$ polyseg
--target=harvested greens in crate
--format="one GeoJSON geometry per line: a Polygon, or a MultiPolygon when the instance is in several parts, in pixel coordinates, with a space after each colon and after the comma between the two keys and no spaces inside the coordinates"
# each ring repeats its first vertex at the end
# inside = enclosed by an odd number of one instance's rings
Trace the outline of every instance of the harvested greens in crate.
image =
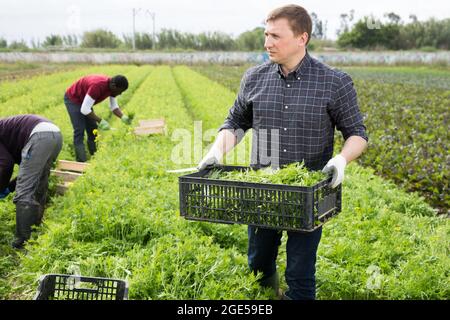
{"type": "Polygon", "coordinates": [[[332,217],[341,211],[341,185],[333,189],[328,186],[332,177],[319,171],[308,171],[302,163],[294,163],[282,168],[274,170],[270,168],[255,170],[248,167],[230,166],[219,166],[215,168],[179,177],[180,197],[180,215],[190,220],[207,221],[221,223],[236,223],[276,229],[307,232],[315,230],[332,217]]]}

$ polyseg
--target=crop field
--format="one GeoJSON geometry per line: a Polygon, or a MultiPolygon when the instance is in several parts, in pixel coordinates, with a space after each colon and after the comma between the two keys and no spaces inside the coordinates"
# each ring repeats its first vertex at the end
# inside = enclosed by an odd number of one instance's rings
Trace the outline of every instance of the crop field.
{"type": "MultiPolygon", "coordinates": [[[[259,287],[256,276],[250,272],[247,263],[247,226],[188,221],[179,216],[178,176],[165,170],[198,165],[199,155],[194,151],[190,163],[174,164],[173,157],[177,131],[195,138],[195,122],[202,121],[202,130],[216,130],[222,123],[235,98],[242,74],[248,66],[116,65],[84,66],[0,83],[0,117],[29,113],[39,114],[51,120],[61,128],[65,140],[59,159],[74,160],[71,123],[63,102],[64,90],[81,76],[92,73],[125,74],[131,86],[117,100],[125,113],[134,113],[133,126],[140,120],[165,118],[168,131],[166,135],[136,136],[131,128],[110,114],[107,102],[96,105],[95,112],[109,121],[115,130],[100,132],[98,138],[99,150],[89,161],[89,169],[61,196],[55,195],[55,183],[50,184],[50,197],[42,225],[35,230],[23,253],[10,248],[15,226],[15,208],[10,195],[0,203],[0,299],[32,299],[36,291],[39,277],[44,274],[57,273],[125,279],[129,282],[129,299],[272,299],[272,293],[259,287]]],[[[342,212],[324,225],[317,261],[317,299],[450,299],[450,225],[448,217],[450,206],[449,182],[450,174],[450,72],[431,68],[395,67],[344,67],[353,78],[369,135],[369,147],[362,157],[348,166],[342,189],[342,212]]],[[[286,259],[284,234],[278,260],[279,272],[283,276],[286,259]]],[[[248,156],[235,161],[232,154],[228,159],[235,164],[248,165],[248,156]]],[[[248,133],[239,148],[247,148],[251,141],[248,133]]],[[[336,135],[337,151],[342,143],[339,131],[336,135]]],[[[212,141],[204,138],[202,142],[205,149],[212,141]]],[[[281,276],[281,287],[287,287],[281,276]]]]}

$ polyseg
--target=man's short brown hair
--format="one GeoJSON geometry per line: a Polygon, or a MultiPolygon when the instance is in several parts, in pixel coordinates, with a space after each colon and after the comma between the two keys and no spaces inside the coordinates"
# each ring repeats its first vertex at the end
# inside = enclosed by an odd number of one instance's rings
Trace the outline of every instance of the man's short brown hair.
{"type": "Polygon", "coordinates": [[[296,36],[305,32],[308,34],[308,38],[306,44],[308,44],[311,36],[312,30],[312,20],[310,16],[306,10],[302,7],[298,5],[290,4],[275,9],[270,12],[266,18],[265,22],[273,21],[282,18],[286,18],[288,21],[294,34],[296,36]]]}

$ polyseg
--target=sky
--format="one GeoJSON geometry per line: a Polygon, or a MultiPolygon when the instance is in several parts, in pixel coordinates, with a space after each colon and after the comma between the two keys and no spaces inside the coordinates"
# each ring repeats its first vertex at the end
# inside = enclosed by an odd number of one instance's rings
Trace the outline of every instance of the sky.
{"type": "Polygon", "coordinates": [[[133,8],[137,9],[134,22],[136,32],[153,32],[153,16],[156,33],[163,28],[195,33],[207,31],[219,31],[235,36],[259,26],[263,26],[263,21],[270,10],[282,5],[293,3],[301,5],[310,13],[315,12],[320,19],[327,23],[327,38],[336,40],[336,31],[340,25],[340,14],[350,12],[353,8],[355,21],[370,14],[381,19],[386,12],[395,12],[405,21],[409,21],[409,16],[414,13],[421,22],[431,17],[442,19],[450,17],[450,1],[440,0],[373,0],[369,1],[357,0],[306,0],[302,1],[256,0],[192,0],[188,1],[176,0],[71,0],[0,0],[0,37],[8,41],[24,39],[28,44],[32,41],[42,41],[50,34],[66,35],[71,34],[81,35],[85,31],[103,28],[111,31],[120,36],[133,33],[133,8]]]}

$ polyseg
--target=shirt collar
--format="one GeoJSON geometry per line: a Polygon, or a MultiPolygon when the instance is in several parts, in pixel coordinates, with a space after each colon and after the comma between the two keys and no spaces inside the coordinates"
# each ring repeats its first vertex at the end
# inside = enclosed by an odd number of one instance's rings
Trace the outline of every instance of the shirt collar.
{"type": "MultiPolygon", "coordinates": [[[[308,52],[307,49],[305,55],[302,60],[299,64],[295,71],[289,73],[288,76],[292,75],[292,74],[297,78],[298,78],[305,73],[305,72],[311,64],[311,57],[308,52]]],[[[285,77],[283,71],[282,73],[281,65],[277,64],[274,64],[274,67],[277,72],[280,76],[285,77]]]]}

